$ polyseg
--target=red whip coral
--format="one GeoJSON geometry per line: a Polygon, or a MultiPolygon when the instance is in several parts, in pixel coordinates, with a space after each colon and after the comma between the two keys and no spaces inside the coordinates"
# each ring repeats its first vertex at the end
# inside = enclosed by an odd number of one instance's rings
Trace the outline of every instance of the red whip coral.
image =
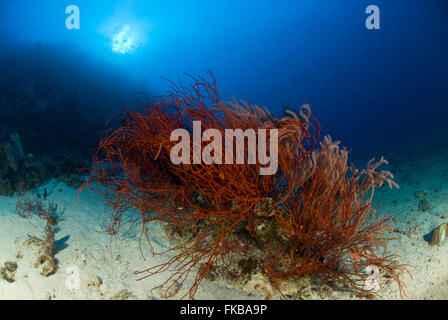
{"type": "Polygon", "coordinates": [[[93,159],[91,175],[85,186],[95,188],[105,199],[112,212],[108,233],[117,234],[123,214],[128,209],[135,209],[142,224],[142,232],[154,255],[148,225],[152,222],[161,222],[166,226],[167,234],[175,230],[179,235],[179,242],[163,253],[173,253],[167,262],[135,273],[143,278],[162,272],[171,272],[170,276],[162,285],[169,288],[176,283],[183,283],[192,273],[195,281],[186,294],[193,298],[201,281],[213,268],[225,264],[227,255],[242,253],[235,241],[245,235],[244,248],[255,248],[266,253],[259,262],[278,289],[280,280],[316,275],[337,280],[346,280],[359,292],[367,291],[358,282],[365,279],[361,269],[374,264],[389,273],[401,284],[396,272],[401,268],[392,257],[377,252],[377,246],[385,247],[383,232],[388,229],[388,219],[373,220],[371,206],[373,190],[384,182],[394,185],[391,174],[385,171],[378,173],[374,170],[386,160],[369,164],[368,169],[358,172],[353,167],[351,177],[347,177],[347,151],[341,149],[328,137],[314,150],[320,131],[320,125],[311,114],[308,106],[303,106],[297,114],[289,111],[283,119],[276,119],[264,108],[249,105],[246,101],[221,101],[214,77],[210,72],[211,80],[191,77],[192,84],[187,86],[172,84],[172,92],[156,101],[143,106],[143,112],[127,111],[121,117],[123,125],[103,138],[93,159]],[[172,131],[179,128],[191,133],[193,121],[200,121],[203,131],[214,128],[224,136],[226,129],[278,129],[278,169],[274,175],[260,175],[261,163],[249,164],[249,147],[244,145],[244,163],[236,164],[173,164],[169,157],[175,142],[170,139],[172,131]]]}
{"type": "Polygon", "coordinates": [[[287,252],[272,247],[267,251],[266,270],[277,285],[278,281],[295,277],[300,278],[311,275],[317,275],[327,280],[346,281],[360,294],[366,294],[365,281],[371,274],[365,274],[365,269],[375,265],[398,281],[401,295],[403,286],[397,272],[406,270],[405,266],[399,265],[392,255],[387,255],[387,241],[392,239],[384,237],[384,232],[393,230],[390,218],[375,217],[371,204],[375,189],[382,186],[385,181],[390,188],[399,186],[392,180],[393,176],[389,171],[374,171],[382,164],[388,164],[384,157],[376,162],[372,159],[364,170],[359,171],[352,166],[348,175],[348,150],[339,148],[339,142],[333,142],[330,137],[326,136],[317,150],[313,151],[306,167],[307,178],[295,197],[291,197],[284,204],[286,209],[275,212],[275,217],[284,229],[286,245],[282,249],[289,248],[287,252]]]}

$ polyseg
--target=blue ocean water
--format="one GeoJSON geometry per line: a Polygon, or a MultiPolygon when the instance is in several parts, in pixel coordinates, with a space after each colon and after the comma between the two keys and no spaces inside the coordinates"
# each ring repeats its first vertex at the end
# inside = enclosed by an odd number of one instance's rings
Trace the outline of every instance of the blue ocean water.
{"type": "Polygon", "coordinates": [[[350,146],[360,149],[382,148],[389,144],[412,142],[412,137],[438,134],[446,125],[447,51],[446,1],[379,1],[375,3],[381,10],[381,30],[367,30],[365,26],[367,1],[338,1],[322,0],[310,2],[279,1],[274,4],[263,1],[211,1],[197,1],[193,4],[182,1],[157,2],[133,1],[77,1],[81,15],[80,30],[67,30],[65,25],[67,1],[46,1],[40,2],[24,1],[3,1],[1,5],[1,35],[4,55],[11,45],[37,42],[67,44],[86,51],[97,59],[110,62],[133,76],[146,79],[148,85],[155,94],[162,94],[168,89],[167,83],[159,78],[177,79],[182,77],[182,73],[201,74],[208,69],[214,72],[223,96],[243,98],[254,104],[266,105],[272,110],[280,110],[282,105],[300,105],[308,103],[327,131],[350,146]],[[130,54],[115,54],[111,49],[111,37],[127,24],[135,28],[138,49],[130,54]]]}
{"type": "MultiPolygon", "coordinates": [[[[444,0],[385,0],[245,1],[161,1],[16,0],[0,2],[0,144],[15,151],[16,165],[0,151],[1,193],[8,202],[20,192],[37,191],[42,197],[48,190],[54,197],[60,188],[53,186],[61,181],[75,189],[82,184],[76,169],[87,166],[100,138],[104,133],[106,121],[126,107],[134,108],[151,97],[164,94],[169,88],[168,80],[186,79],[184,73],[203,76],[208,69],[213,72],[222,97],[247,99],[250,104],[264,105],[277,117],[281,116],[285,106],[298,107],[307,103],[322,126],[322,136],[328,134],[351,150],[351,161],[361,165],[373,157],[386,157],[401,189],[387,193],[379,192],[377,201],[397,217],[397,229],[424,254],[429,232],[448,219],[446,213],[448,161],[448,2],[444,0]],[[368,5],[379,7],[379,29],[367,29],[368,5]],[[76,11],[80,27],[68,28],[67,20],[76,11]],[[65,10],[74,4],[78,11],[65,10]]],[[[448,298],[448,294],[430,288],[435,296],[448,298]]],[[[422,293],[417,298],[429,297],[422,293]]]]}

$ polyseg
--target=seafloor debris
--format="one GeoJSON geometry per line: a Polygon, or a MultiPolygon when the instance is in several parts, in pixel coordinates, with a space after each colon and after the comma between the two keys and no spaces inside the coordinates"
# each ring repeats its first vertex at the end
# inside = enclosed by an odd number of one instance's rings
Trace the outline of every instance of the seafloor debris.
{"type": "Polygon", "coordinates": [[[430,247],[438,244],[446,239],[446,237],[448,229],[448,223],[443,223],[433,230],[429,242],[430,247]]]}
{"type": "Polygon", "coordinates": [[[414,193],[414,197],[419,200],[418,205],[418,210],[423,212],[430,211],[432,208],[432,204],[431,202],[427,200],[427,196],[431,193],[427,190],[422,190],[414,193]]]}
{"type": "Polygon", "coordinates": [[[166,299],[174,297],[179,291],[181,287],[181,284],[176,281],[173,282],[169,283],[168,283],[164,285],[157,288],[156,291],[159,296],[164,299],[166,299]]]}
{"type": "Polygon", "coordinates": [[[99,289],[101,286],[103,282],[102,278],[96,275],[94,276],[92,276],[88,282],[87,285],[88,288],[92,288],[99,289]]]}
{"type": "Polygon", "coordinates": [[[5,262],[3,267],[0,268],[0,277],[5,280],[9,282],[14,282],[15,280],[15,274],[17,270],[17,264],[14,262],[8,261],[6,262],[5,262]]]}
{"type": "Polygon", "coordinates": [[[417,200],[422,200],[426,198],[427,194],[428,196],[430,192],[427,190],[424,190],[420,191],[416,191],[414,194],[415,198],[419,199],[417,200]]]}
{"type": "Polygon", "coordinates": [[[129,290],[125,289],[123,289],[113,296],[108,299],[111,300],[126,300],[133,299],[135,298],[129,290]]]}
{"type": "Polygon", "coordinates": [[[332,296],[333,295],[333,291],[332,287],[326,284],[322,284],[319,289],[321,298],[328,298],[332,296]]]}
{"type": "Polygon", "coordinates": [[[419,201],[418,208],[419,210],[424,212],[432,209],[432,204],[425,198],[423,198],[423,199],[419,201]]]}

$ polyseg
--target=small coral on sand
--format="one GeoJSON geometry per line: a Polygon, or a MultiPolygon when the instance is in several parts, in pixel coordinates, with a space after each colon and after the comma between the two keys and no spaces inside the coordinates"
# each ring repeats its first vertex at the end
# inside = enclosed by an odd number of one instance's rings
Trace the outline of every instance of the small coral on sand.
{"type": "Polygon", "coordinates": [[[45,237],[43,240],[37,237],[29,235],[24,244],[28,247],[34,247],[36,250],[36,259],[33,266],[40,269],[40,274],[45,277],[47,277],[57,272],[57,265],[53,255],[56,244],[53,228],[56,225],[62,214],[57,208],[57,205],[53,203],[44,204],[44,202],[35,197],[33,200],[23,197],[17,201],[16,208],[16,213],[23,217],[30,217],[31,215],[35,215],[42,219],[46,222],[45,229],[45,237]]]}

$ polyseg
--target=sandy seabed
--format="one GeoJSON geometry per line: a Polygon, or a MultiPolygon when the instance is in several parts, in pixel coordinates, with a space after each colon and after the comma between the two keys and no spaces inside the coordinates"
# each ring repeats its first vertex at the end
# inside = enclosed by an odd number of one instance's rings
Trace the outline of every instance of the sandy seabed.
{"type": "MultiPolygon", "coordinates": [[[[104,206],[99,199],[86,192],[76,201],[77,190],[54,181],[40,188],[41,193],[45,187],[50,191],[48,201],[56,203],[63,212],[62,219],[55,228],[57,244],[55,254],[59,271],[48,277],[43,277],[33,265],[36,255],[34,250],[23,245],[29,235],[43,238],[45,222],[37,217],[23,218],[15,212],[17,197],[0,197],[0,264],[9,261],[17,262],[16,282],[0,281],[0,299],[163,299],[156,290],[150,290],[166,278],[167,274],[156,275],[139,281],[134,272],[165,261],[166,256],[152,256],[144,239],[142,245],[146,261],[142,256],[139,248],[140,224],[123,223],[119,239],[112,238],[103,231],[108,222],[104,206]],[[68,278],[73,275],[73,270],[79,270],[79,288],[73,289],[68,278]]],[[[394,235],[402,239],[388,241],[389,252],[398,254],[400,263],[410,265],[409,269],[412,275],[403,274],[402,279],[406,286],[407,295],[402,299],[448,299],[448,240],[432,247],[428,246],[428,236],[434,228],[448,220],[448,156],[448,152],[429,157],[427,152],[421,153],[417,151],[412,154],[412,162],[408,153],[396,159],[396,164],[392,171],[396,174],[396,180],[400,185],[400,190],[390,190],[384,187],[376,191],[375,198],[378,214],[394,215],[394,235]],[[423,193],[431,205],[431,210],[420,211],[418,193],[423,193]]],[[[246,292],[224,282],[203,280],[195,299],[264,299],[263,295],[246,292]]],[[[357,299],[357,295],[349,290],[334,290],[330,296],[323,297],[316,288],[310,288],[307,299],[357,299]]],[[[377,295],[375,299],[401,299],[396,282],[388,281],[377,295]]],[[[156,252],[164,250],[166,244],[161,230],[152,230],[156,252]]],[[[180,299],[190,287],[187,282],[171,299],[180,299]]],[[[274,294],[273,299],[281,297],[274,294]]]]}

